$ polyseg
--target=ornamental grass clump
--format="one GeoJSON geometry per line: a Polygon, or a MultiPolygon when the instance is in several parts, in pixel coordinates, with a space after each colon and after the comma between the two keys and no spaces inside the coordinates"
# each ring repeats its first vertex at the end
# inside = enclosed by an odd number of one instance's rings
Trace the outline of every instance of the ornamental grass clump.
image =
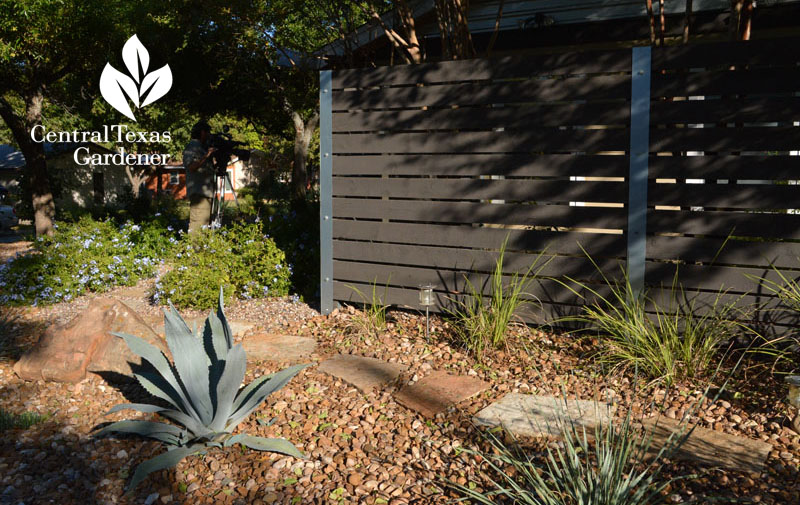
{"type": "Polygon", "coordinates": [[[501,348],[505,343],[509,328],[518,316],[518,310],[534,302],[525,290],[536,278],[546,263],[537,268],[541,255],[537,256],[525,272],[521,273],[514,271],[507,279],[504,275],[504,259],[508,238],[502,245],[493,271],[488,278],[490,292],[488,297],[484,298],[482,286],[475,284],[465,275],[466,295],[461,299],[453,299],[454,306],[446,311],[451,321],[455,340],[471,351],[480,361],[486,348],[501,348]]]}
{"type": "Polygon", "coordinates": [[[599,335],[600,349],[597,354],[600,361],[616,369],[637,369],[651,379],[669,385],[679,380],[701,378],[714,370],[712,366],[726,342],[731,342],[737,334],[752,331],[738,320],[746,319],[747,308],[739,305],[739,299],[720,290],[701,305],[697,296],[689,297],[674,277],[672,286],[666,290],[660,301],[643,293],[635,293],[624,271],[621,281],[609,280],[592,259],[610,293],[604,297],[598,290],[572,279],[588,296],[590,302],[583,305],[581,315],[564,319],[588,324],[588,330],[599,335]]]}
{"type": "Polygon", "coordinates": [[[133,374],[143,389],[172,406],[167,407],[151,404],[121,404],[112,408],[107,414],[129,409],[145,413],[156,413],[181,425],[141,420],[126,420],[113,423],[101,429],[96,436],[114,433],[136,435],[161,441],[168,446],[168,451],[138,465],[126,489],[130,493],[149,473],[173,467],[181,460],[190,455],[203,454],[211,447],[229,447],[237,443],[255,450],[275,452],[302,458],[303,456],[295,446],[285,439],[269,439],[241,433],[233,434],[237,426],[248,416],[272,393],[281,388],[307,365],[297,365],[255,380],[240,390],[245,374],[247,357],[241,344],[234,345],[231,330],[224,313],[222,295],[220,291],[218,310],[207,318],[202,332],[195,335],[172,306],[165,314],[166,341],[173,358],[172,362],[158,349],[137,336],[119,333],[114,334],[124,339],[131,351],[143,358],[143,366],[133,374]]]}

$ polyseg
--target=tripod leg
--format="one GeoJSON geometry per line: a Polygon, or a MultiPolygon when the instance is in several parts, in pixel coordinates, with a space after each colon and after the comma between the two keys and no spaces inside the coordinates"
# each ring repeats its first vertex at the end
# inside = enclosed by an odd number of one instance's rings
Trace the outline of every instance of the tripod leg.
{"type": "Polygon", "coordinates": [[[237,209],[237,212],[240,213],[240,207],[239,205],[237,196],[230,177],[230,174],[226,172],[225,177],[225,181],[228,185],[229,186],[234,197],[234,201],[237,209]]]}

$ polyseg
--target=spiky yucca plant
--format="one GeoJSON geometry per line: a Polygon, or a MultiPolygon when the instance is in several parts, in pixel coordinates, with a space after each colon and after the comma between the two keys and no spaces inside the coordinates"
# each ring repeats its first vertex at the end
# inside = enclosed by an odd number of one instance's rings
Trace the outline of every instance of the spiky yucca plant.
{"type": "Polygon", "coordinates": [[[124,339],[131,351],[143,358],[143,366],[134,374],[139,383],[150,393],[170,404],[173,409],[150,404],[121,404],[112,408],[106,415],[126,409],[147,413],[157,413],[184,426],[141,420],[126,420],[113,423],[98,432],[97,436],[112,433],[137,435],[161,441],[168,445],[168,451],[138,465],[126,489],[129,493],[150,473],[175,466],[181,459],[194,454],[201,454],[211,447],[226,447],[239,443],[252,449],[281,453],[302,458],[300,451],[286,439],[270,439],[243,434],[232,434],[236,427],[265,400],[268,395],[281,388],[307,365],[299,365],[259,378],[240,390],[246,371],[246,354],[241,344],[233,345],[232,333],[224,313],[221,291],[217,314],[211,313],[206,320],[202,334],[195,335],[172,306],[165,313],[165,327],[166,341],[173,358],[173,363],[157,348],[136,336],[119,333],[114,334],[124,339]]]}

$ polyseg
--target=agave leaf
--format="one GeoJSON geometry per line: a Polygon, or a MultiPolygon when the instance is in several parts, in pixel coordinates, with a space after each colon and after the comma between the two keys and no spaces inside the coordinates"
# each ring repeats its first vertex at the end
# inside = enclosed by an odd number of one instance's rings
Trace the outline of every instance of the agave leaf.
{"type": "Polygon", "coordinates": [[[94,435],[98,437],[111,433],[117,433],[132,434],[161,441],[171,445],[179,445],[184,436],[184,431],[175,426],[163,423],[139,420],[123,420],[111,424],[103,428],[94,435]]]}
{"type": "Polygon", "coordinates": [[[181,397],[157,371],[149,368],[143,368],[134,373],[134,376],[142,387],[149,393],[154,396],[163,399],[178,409],[186,410],[182,403],[181,397]]]}
{"type": "Polygon", "coordinates": [[[254,387],[251,388],[252,384],[247,387],[238,394],[233,409],[233,413],[226,427],[226,431],[231,431],[259,406],[262,401],[270,394],[286,385],[294,376],[309,365],[297,365],[287,368],[274,374],[266,380],[262,381],[254,387]]]}
{"type": "Polygon", "coordinates": [[[217,312],[217,316],[222,324],[223,332],[227,345],[228,349],[233,348],[233,335],[224,312],[224,306],[223,289],[221,285],[220,289],[219,302],[217,312]]]}
{"type": "MultiPolygon", "coordinates": [[[[147,376],[153,386],[148,392],[168,401],[178,408],[199,421],[201,420],[193,406],[186,397],[170,363],[160,350],[138,337],[124,333],[114,332],[113,335],[123,338],[131,351],[144,359],[152,365],[157,373],[147,376]],[[171,390],[162,389],[159,383],[163,380],[170,386],[171,390]],[[159,388],[162,392],[161,394],[155,393],[159,388]],[[160,380],[155,376],[160,376],[160,380]]],[[[141,384],[147,389],[147,385],[141,384]]],[[[143,376],[147,373],[143,372],[143,376]]]]}
{"type": "Polygon", "coordinates": [[[167,343],[171,351],[178,374],[192,404],[199,415],[200,421],[205,425],[209,425],[213,416],[212,401],[209,390],[209,369],[207,363],[207,357],[201,341],[194,336],[184,321],[171,305],[170,312],[165,311],[165,332],[167,343]]]}
{"type": "Polygon", "coordinates": [[[138,465],[130,482],[126,488],[126,494],[131,491],[145,478],[151,473],[176,466],[183,458],[202,451],[203,446],[198,444],[187,447],[183,447],[168,451],[157,456],[138,465]]]}
{"type": "Polygon", "coordinates": [[[207,355],[212,356],[212,363],[216,361],[225,360],[228,352],[230,348],[227,344],[227,340],[222,322],[217,315],[211,312],[205,322],[203,337],[207,355]]]}
{"type": "Polygon", "coordinates": [[[173,420],[181,424],[192,433],[192,438],[203,437],[213,432],[191,417],[180,411],[149,404],[118,404],[111,409],[104,415],[108,415],[122,410],[129,409],[147,413],[159,413],[163,416],[173,420]]]}
{"type": "Polygon", "coordinates": [[[274,452],[283,454],[299,458],[306,458],[290,441],[280,438],[272,439],[261,437],[253,436],[246,434],[237,434],[227,440],[224,446],[230,446],[236,443],[239,443],[254,450],[274,452]]]}
{"type": "Polygon", "coordinates": [[[209,427],[213,430],[218,431],[223,430],[233,409],[236,394],[243,382],[246,370],[246,355],[242,344],[237,344],[228,352],[228,358],[225,362],[224,366],[224,370],[217,385],[216,392],[217,403],[214,418],[209,427]]]}

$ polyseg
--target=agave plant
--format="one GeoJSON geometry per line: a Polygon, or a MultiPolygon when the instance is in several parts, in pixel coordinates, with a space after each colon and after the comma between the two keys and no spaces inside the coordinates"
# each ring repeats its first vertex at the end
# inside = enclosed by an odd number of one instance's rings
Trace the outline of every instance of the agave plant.
{"type": "Polygon", "coordinates": [[[112,408],[106,415],[126,409],[147,413],[157,413],[181,425],[141,420],[126,420],[113,423],[100,430],[96,436],[112,433],[137,435],[161,441],[168,445],[168,451],[138,465],[126,490],[131,492],[149,473],[173,467],[186,456],[205,453],[210,447],[227,447],[237,443],[256,450],[276,452],[302,458],[300,451],[286,439],[270,439],[243,434],[232,434],[236,427],[264,401],[269,394],[281,388],[307,365],[298,365],[258,379],[241,389],[246,369],[246,354],[241,344],[233,345],[232,332],[225,317],[221,292],[217,314],[212,312],[206,320],[202,334],[195,334],[171,305],[169,311],[165,310],[165,327],[166,341],[173,358],[173,363],[158,349],[141,338],[129,334],[115,333],[118,337],[123,338],[132,352],[143,358],[143,366],[134,373],[137,380],[148,392],[170,404],[172,408],[149,404],[121,404],[112,408]]]}

